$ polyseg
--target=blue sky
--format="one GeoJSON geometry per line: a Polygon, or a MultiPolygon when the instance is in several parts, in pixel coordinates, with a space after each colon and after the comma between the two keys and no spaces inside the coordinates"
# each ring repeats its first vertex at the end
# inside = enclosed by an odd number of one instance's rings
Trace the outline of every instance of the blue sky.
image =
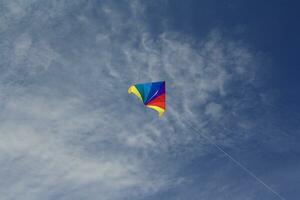
{"type": "Polygon", "coordinates": [[[79,0],[75,1],[1,0],[0,5],[0,68],[0,199],[49,200],[99,199],[104,200],[170,200],[193,199],[202,200],[281,199],[229,159],[211,143],[217,144],[285,199],[296,200],[299,195],[300,176],[299,119],[299,62],[297,54],[299,50],[299,29],[297,25],[298,4],[274,0],[272,4],[259,1],[176,0],[140,1],[79,0]],[[167,110],[163,119],[158,119],[156,112],[144,108],[136,98],[127,94],[128,87],[133,83],[165,80],[167,84],[167,110]]]}

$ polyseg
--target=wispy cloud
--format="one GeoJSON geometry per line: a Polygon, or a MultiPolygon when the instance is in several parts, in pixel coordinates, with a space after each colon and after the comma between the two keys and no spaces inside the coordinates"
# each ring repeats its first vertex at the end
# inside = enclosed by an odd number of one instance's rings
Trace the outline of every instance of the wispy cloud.
{"type": "MultiPolygon", "coordinates": [[[[0,61],[2,72],[0,76],[0,119],[0,158],[1,168],[0,195],[1,199],[121,199],[154,193],[175,185],[183,178],[175,176],[177,166],[166,158],[170,156],[183,154],[188,151],[200,153],[205,147],[198,136],[185,130],[185,123],[182,119],[199,122],[209,119],[218,120],[224,117],[226,112],[231,112],[227,105],[232,83],[238,81],[251,82],[254,62],[253,55],[241,45],[224,39],[218,31],[213,31],[200,41],[185,38],[181,35],[167,31],[156,38],[152,37],[141,17],[144,7],[137,1],[133,1],[129,4],[109,1],[63,1],[2,1],[1,30],[3,41],[0,46],[0,61]],[[158,120],[154,112],[147,110],[131,97],[127,95],[127,88],[131,83],[165,79],[168,85],[167,110],[166,116],[162,120],[158,120]]],[[[226,137],[226,134],[218,135],[209,126],[202,131],[216,137],[226,137]]]]}

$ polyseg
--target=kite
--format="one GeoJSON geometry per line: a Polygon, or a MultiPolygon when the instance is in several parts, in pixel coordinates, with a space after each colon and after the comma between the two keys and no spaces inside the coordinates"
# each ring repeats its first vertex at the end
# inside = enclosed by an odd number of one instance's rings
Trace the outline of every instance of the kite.
{"type": "Polygon", "coordinates": [[[165,81],[161,81],[159,82],[154,82],[138,84],[133,85],[129,87],[128,92],[129,94],[132,93],[138,97],[143,103],[146,107],[153,109],[158,112],[159,117],[161,117],[165,111],[165,81]]]}

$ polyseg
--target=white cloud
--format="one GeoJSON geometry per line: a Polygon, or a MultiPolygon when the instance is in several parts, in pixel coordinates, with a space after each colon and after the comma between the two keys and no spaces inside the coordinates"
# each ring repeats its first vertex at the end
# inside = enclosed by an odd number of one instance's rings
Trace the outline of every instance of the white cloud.
{"type": "MultiPolygon", "coordinates": [[[[140,18],[144,8],[136,1],[128,4],[118,4],[108,1],[101,2],[98,9],[91,3],[68,1],[64,3],[57,1],[50,3],[22,3],[15,1],[18,5],[14,10],[7,12],[6,24],[13,22],[17,25],[15,29],[11,26],[6,34],[6,44],[0,46],[1,65],[5,66],[0,79],[1,84],[0,91],[1,118],[0,131],[0,178],[0,199],[100,199],[121,199],[153,193],[171,187],[182,179],[175,176],[176,166],[165,157],[178,156],[193,151],[199,153],[205,148],[197,135],[186,130],[184,120],[202,122],[209,118],[222,118],[224,105],[213,103],[215,98],[225,98],[230,89],[228,84],[249,69],[249,63],[253,61],[250,53],[242,47],[228,41],[215,31],[210,34],[197,45],[185,40],[181,35],[167,32],[154,40],[147,31],[147,25],[140,18]],[[132,83],[154,80],[167,80],[167,112],[163,119],[158,119],[155,112],[145,109],[140,103],[127,94],[127,87],[132,83]],[[25,23],[20,34],[18,27],[25,23]],[[172,169],[165,169],[170,164],[172,169]]],[[[211,131],[208,126],[203,131],[211,131]]]]}
{"type": "Polygon", "coordinates": [[[214,103],[209,103],[206,107],[205,113],[208,115],[209,115],[214,118],[217,119],[222,115],[222,106],[218,104],[214,103]]]}
{"type": "MultiPolygon", "coordinates": [[[[11,173],[11,178],[1,181],[1,191],[2,199],[17,198],[23,198],[23,195],[34,194],[27,199],[39,199],[47,193],[51,196],[53,191],[45,191],[49,188],[55,188],[60,192],[59,186],[63,188],[67,185],[71,187],[83,187],[87,184],[93,183],[99,186],[99,190],[118,191],[142,186],[144,190],[153,190],[154,186],[154,181],[161,182],[149,177],[144,170],[148,168],[138,158],[134,157],[130,154],[125,154],[108,148],[93,154],[85,149],[93,142],[80,143],[87,132],[91,131],[104,122],[101,116],[106,113],[86,111],[83,107],[85,102],[79,98],[47,97],[36,94],[27,94],[28,91],[18,95],[19,99],[15,99],[16,96],[8,97],[5,102],[1,102],[5,105],[1,115],[3,122],[0,127],[1,139],[0,145],[1,153],[1,163],[10,163],[10,165],[3,166],[1,176],[6,176],[7,172],[11,173]],[[24,174],[18,177],[14,177],[19,171],[24,174]]],[[[100,126],[98,130],[94,132],[100,135],[91,138],[100,143],[106,143],[100,141],[113,136],[107,136],[109,129],[102,130],[100,126]]],[[[113,197],[108,196],[102,199],[110,199],[113,197]]],[[[113,138],[107,140],[113,143],[113,138]]],[[[68,198],[72,198],[71,193],[68,198]]],[[[38,91],[37,87],[34,91],[38,91]]]]}

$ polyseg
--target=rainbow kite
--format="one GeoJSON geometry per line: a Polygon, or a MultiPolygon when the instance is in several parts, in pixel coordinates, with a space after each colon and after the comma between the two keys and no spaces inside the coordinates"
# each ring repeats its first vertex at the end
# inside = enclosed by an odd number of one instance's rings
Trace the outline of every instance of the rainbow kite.
{"type": "Polygon", "coordinates": [[[145,106],[155,110],[158,112],[160,118],[162,116],[165,111],[165,83],[166,82],[163,81],[159,82],[155,82],[139,84],[133,85],[129,87],[128,92],[129,94],[132,93],[136,95],[144,104],[145,106]]]}

